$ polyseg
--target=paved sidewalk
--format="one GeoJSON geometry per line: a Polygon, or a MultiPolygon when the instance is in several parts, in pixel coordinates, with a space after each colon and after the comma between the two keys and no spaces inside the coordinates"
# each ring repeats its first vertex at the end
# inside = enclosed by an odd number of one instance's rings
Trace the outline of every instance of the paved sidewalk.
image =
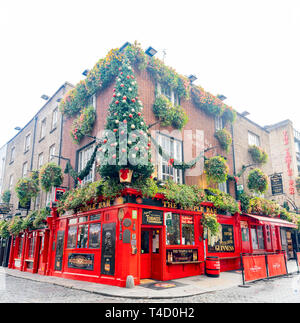
{"type": "MultiPolygon", "coordinates": [[[[3,268],[6,274],[16,277],[29,280],[52,284],[98,294],[111,297],[118,297],[136,299],[140,298],[147,299],[166,299],[187,297],[225,289],[242,285],[242,275],[241,271],[222,272],[219,277],[215,278],[205,276],[205,275],[189,277],[179,279],[175,279],[167,283],[166,288],[159,288],[153,285],[156,283],[160,283],[164,284],[167,282],[147,281],[145,279],[145,284],[137,286],[130,289],[96,283],[85,282],[57,277],[34,274],[6,268],[3,268]]],[[[290,274],[297,273],[298,269],[295,260],[288,261],[288,273],[290,274]]]]}

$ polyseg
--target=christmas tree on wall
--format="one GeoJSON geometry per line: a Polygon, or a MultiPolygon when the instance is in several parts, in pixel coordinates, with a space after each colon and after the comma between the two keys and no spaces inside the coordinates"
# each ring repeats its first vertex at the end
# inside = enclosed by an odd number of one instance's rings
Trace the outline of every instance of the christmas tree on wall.
{"type": "Polygon", "coordinates": [[[109,108],[103,141],[103,145],[98,149],[98,159],[100,162],[99,172],[103,179],[110,179],[119,178],[121,182],[130,180],[131,176],[133,185],[136,180],[149,178],[153,172],[153,165],[151,164],[150,139],[147,126],[142,115],[143,105],[138,96],[138,88],[133,69],[130,64],[129,60],[125,57],[119,70],[113,94],[113,98],[109,108]]]}

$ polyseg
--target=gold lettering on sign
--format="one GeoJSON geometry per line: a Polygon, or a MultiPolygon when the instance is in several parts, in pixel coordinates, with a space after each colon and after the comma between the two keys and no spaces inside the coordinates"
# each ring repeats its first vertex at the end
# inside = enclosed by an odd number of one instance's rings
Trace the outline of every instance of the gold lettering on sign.
{"type": "Polygon", "coordinates": [[[105,200],[98,203],[95,203],[87,205],[88,206],[80,207],[78,210],[78,212],[85,212],[93,210],[96,210],[102,208],[110,207],[111,205],[111,201],[109,200],[105,200]]]}

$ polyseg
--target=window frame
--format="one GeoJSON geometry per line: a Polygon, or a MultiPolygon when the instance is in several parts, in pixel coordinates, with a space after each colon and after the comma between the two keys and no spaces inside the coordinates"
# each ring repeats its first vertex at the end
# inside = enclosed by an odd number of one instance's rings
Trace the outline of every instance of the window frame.
{"type": "Polygon", "coordinates": [[[25,153],[30,150],[31,137],[31,133],[28,133],[25,137],[24,147],[24,151],[25,153]]]}
{"type": "Polygon", "coordinates": [[[52,155],[55,155],[55,144],[52,144],[49,148],[49,162],[50,162],[56,157],[52,157],[52,155]],[[53,152],[51,151],[54,150],[53,152]]]}
{"type": "Polygon", "coordinates": [[[67,239],[67,245],[66,249],[71,250],[100,250],[101,248],[102,231],[101,231],[103,223],[102,218],[102,214],[100,213],[95,213],[97,214],[92,214],[85,216],[80,216],[73,218],[69,218],[68,223],[67,236],[66,241],[67,239]],[[90,247],[90,226],[95,224],[99,224],[100,225],[99,236],[98,235],[99,241],[99,247],[95,248],[96,247],[90,247]],[[81,226],[87,226],[87,238],[86,247],[84,248],[78,247],[78,241],[79,227],[81,226]],[[72,226],[72,228],[76,227],[75,232],[76,230],[75,237],[75,247],[69,247],[69,231],[72,226]],[[80,218],[84,218],[82,217],[87,217],[87,221],[80,221],[80,218]],[[95,219],[90,218],[96,215],[99,215],[99,218],[95,219]]]}
{"type": "MultiPolygon", "coordinates": [[[[84,169],[87,163],[91,157],[93,152],[95,148],[94,143],[90,144],[77,151],[77,171],[78,173],[84,169]],[[87,156],[85,155],[82,154],[87,154],[87,156]]],[[[82,180],[81,185],[83,185],[87,183],[91,183],[95,181],[95,161],[93,162],[92,168],[89,174],[82,180]]]]}
{"type": "MultiPolygon", "coordinates": [[[[167,234],[168,232],[168,227],[166,224],[166,246],[167,248],[172,247],[178,248],[179,247],[186,247],[191,248],[196,246],[195,235],[195,215],[179,213],[172,212],[172,216],[177,215],[179,216],[179,237],[180,243],[178,244],[168,244],[167,234]],[[183,225],[182,221],[182,217],[184,217],[185,216],[192,217],[193,221],[193,244],[183,244],[183,229],[182,225],[183,225]]],[[[166,216],[165,214],[164,216],[166,216]]]]}
{"type": "Polygon", "coordinates": [[[15,159],[15,152],[16,148],[14,145],[11,149],[10,156],[10,163],[13,163],[15,159]]]}
{"type": "Polygon", "coordinates": [[[248,145],[251,146],[256,145],[254,146],[260,147],[261,145],[261,143],[260,136],[259,136],[254,133],[250,131],[248,131],[248,145]]]}
{"type": "MultiPolygon", "coordinates": [[[[183,171],[179,169],[175,169],[174,167],[168,166],[168,161],[165,161],[157,151],[157,171],[158,179],[162,180],[166,180],[170,178],[177,183],[182,184],[184,180],[183,171]]],[[[166,145],[170,147],[167,153],[172,157],[170,158],[176,158],[178,161],[183,162],[183,141],[173,137],[171,137],[162,133],[157,133],[157,141],[164,150],[164,145],[163,141],[165,140],[167,142],[166,145]],[[171,145],[173,144],[173,150],[171,145]]]]}
{"type": "Polygon", "coordinates": [[[40,140],[41,140],[45,137],[46,133],[46,122],[47,118],[46,117],[41,121],[40,136],[40,140]]]}
{"type": "Polygon", "coordinates": [[[56,129],[57,128],[58,116],[58,107],[56,107],[52,112],[52,118],[51,127],[51,131],[56,129]]]}
{"type": "Polygon", "coordinates": [[[26,177],[28,173],[28,162],[27,161],[23,163],[22,168],[22,178],[26,177]],[[26,166],[26,171],[24,174],[25,164],[26,166]]]}

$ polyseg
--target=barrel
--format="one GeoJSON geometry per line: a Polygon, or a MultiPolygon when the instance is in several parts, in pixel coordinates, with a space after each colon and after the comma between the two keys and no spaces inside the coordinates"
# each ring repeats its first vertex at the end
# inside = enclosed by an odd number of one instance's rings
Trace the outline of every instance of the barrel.
{"type": "Polygon", "coordinates": [[[220,262],[219,257],[210,256],[206,258],[206,275],[210,277],[219,277],[220,275],[220,262]]]}

